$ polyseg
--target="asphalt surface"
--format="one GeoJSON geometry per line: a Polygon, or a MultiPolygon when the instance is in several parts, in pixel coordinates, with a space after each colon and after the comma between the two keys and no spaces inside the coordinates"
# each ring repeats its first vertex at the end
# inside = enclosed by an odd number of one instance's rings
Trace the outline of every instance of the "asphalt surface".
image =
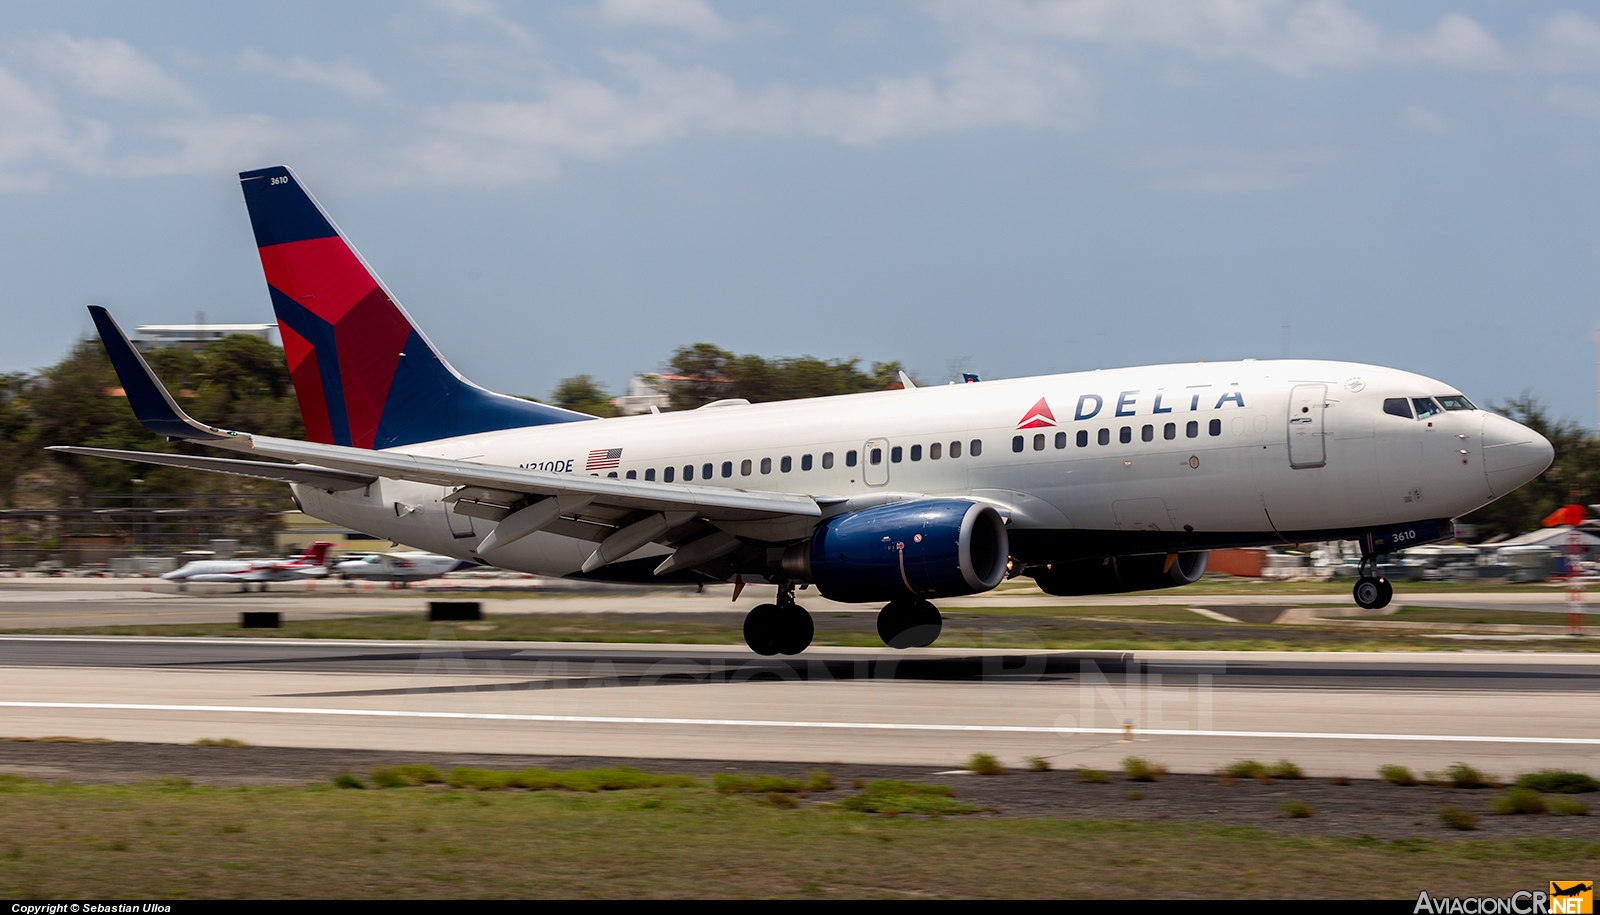
{"type": "Polygon", "coordinates": [[[1314,776],[1369,776],[1383,763],[1437,771],[1460,759],[1502,776],[1549,766],[1600,773],[1600,666],[1586,655],[1504,653],[1114,652],[994,652],[959,650],[817,649],[793,659],[762,659],[735,647],[594,645],[559,643],[131,639],[11,636],[0,638],[0,737],[62,736],[169,743],[228,737],[268,746],[409,751],[954,766],[976,752],[992,753],[1016,768],[1029,756],[1048,757],[1056,767],[1116,768],[1127,755],[1144,756],[1181,772],[1206,772],[1239,758],[1292,759],[1314,776]]]}

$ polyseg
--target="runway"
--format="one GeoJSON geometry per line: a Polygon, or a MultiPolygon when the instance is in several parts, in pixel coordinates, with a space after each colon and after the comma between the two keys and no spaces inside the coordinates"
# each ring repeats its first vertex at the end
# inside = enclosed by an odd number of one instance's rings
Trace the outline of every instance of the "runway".
{"type": "MultiPolygon", "coordinates": [[[[425,612],[430,600],[478,600],[486,614],[740,614],[772,598],[770,587],[748,587],[738,601],[731,600],[732,586],[708,586],[701,594],[690,588],[599,587],[571,590],[571,583],[560,583],[565,590],[506,592],[489,595],[452,591],[396,590],[385,583],[301,582],[273,584],[267,593],[240,593],[235,585],[192,585],[182,593],[170,582],[147,579],[56,579],[0,579],[0,630],[42,628],[237,622],[242,611],[277,610],[289,621],[425,612]]],[[[1199,608],[1256,605],[1267,607],[1332,607],[1319,615],[1359,612],[1346,593],[1253,594],[1246,588],[1224,593],[1194,593],[1181,589],[1137,594],[1054,597],[1029,587],[1005,588],[979,595],[937,601],[946,610],[1004,610],[1009,608],[1182,606],[1199,608]]],[[[1564,593],[1555,586],[1536,591],[1428,592],[1407,593],[1401,584],[1391,609],[1416,606],[1568,612],[1564,593]]],[[[812,592],[800,594],[801,602],[815,614],[875,614],[877,606],[834,603],[812,592]]]]}
{"type": "Polygon", "coordinates": [[[1206,772],[1239,758],[1292,759],[1314,775],[1370,776],[1381,763],[1435,771],[1461,759],[1501,776],[1553,766],[1600,774],[1600,669],[1589,656],[1567,654],[1211,652],[1003,652],[972,650],[820,649],[794,659],[761,659],[734,647],[481,642],[415,642],[0,637],[0,735],[67,736],[182,743],[226,736],[262,745],[565,755],[955,766],[977,751],[995,754],[1013,766],[1040,755],[1057,766],[1113,767],[1135,754],[1186,772],[1206,772]]]}

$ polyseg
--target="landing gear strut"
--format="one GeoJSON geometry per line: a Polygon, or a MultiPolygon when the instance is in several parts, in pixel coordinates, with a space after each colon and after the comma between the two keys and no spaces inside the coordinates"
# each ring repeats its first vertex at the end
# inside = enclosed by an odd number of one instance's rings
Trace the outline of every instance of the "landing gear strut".
{"type": "Polygon", "coordinates": [[[1376,555],[1363,554],[1360,567],[1361,575],[1353,589],[1354,600],[1362,609],[1382,609],[1390,603],[1393,595],[1392,585],[1378,573],[1378,560],[1376,555]],[[1371,574],[1366,574],[1369,562],[1371,566],[1371,574]]]}
{"type": "Polygon", "coordinates": [[[884,605],[877,618],[877,628],[880,636],[887,646],[898,649],[930,646],[938,637],[942,629],[942,618],[937,608],[930,602],[920,599],[899,599],[884,605]]]}
{"type": "Polygon", "coordinates": [[[765,656],[799,654],[808,647],[814,635],[814,623],[809,613],[795,602],[792,583],[779,586],[776,603],[758,605],[749,611],[743,625],[744,638],[748,647],[757,654],[765,656]]]}

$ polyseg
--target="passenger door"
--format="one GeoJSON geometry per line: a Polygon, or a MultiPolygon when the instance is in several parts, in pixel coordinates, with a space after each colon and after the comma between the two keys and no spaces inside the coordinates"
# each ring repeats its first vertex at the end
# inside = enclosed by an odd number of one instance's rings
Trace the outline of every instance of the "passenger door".
{"type": "Polygon", "coordinates": [[[1291,391],[1289,400],[1288,431],[1288,448],[1291,467],[1297,469],[1323,467],[1326,463],[1326,454],[1324,432],[1324,413],[1326,397],[1326,385],[1309,384],[1295,386],[1291,391]]]}

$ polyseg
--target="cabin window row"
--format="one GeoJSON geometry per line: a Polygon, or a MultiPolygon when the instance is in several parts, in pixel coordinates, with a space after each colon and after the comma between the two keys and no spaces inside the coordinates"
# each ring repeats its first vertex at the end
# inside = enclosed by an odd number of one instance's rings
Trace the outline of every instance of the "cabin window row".
{"type": "MultiPolygon", "coordinates": [[[[1151,442],[1155,440],[1156,428],[1153,424],[1144,424],[1139,431],[1139,437],[1142,442],[1151,442]]],[[[1175,440],[1178,436],[1178,424],[1169,422],[1162,427],[1161,434],[1164,440],[1175,440]]],[[[1046,451],[1048,438],[1044,433],[1032,435],[1032,451],[1046,451]]],[[[1098,430],[1095,437],[1098,444],[1103,446],[1111,444],[1112,430],[1106,426],[1098,430]]],[[[1197,438],[1200,434],[1200,422],[1190,421],[1184,425],[1183,433],[1186,438],[1197,438]]],[[[1133,426],[1122,426],[1116,435],[1119,442],[1125,444],[1133,442],[1133,426]]],[[[1079,429],[1074,439],[1077,447],[1087,447],[1090,443],[1090,432],[1086,429],[1079,429]]],[[[1054,434],[1054,448],[1060,450],[1067,448],[1069,438],[1067,432],[1061,431],[1054,434]]],[[[1020,453],[1027,449],[1028,438],[1017,434],[1012,441],[1012,451],[1020,453]]],[[[1207,427],[1207,434],[1214,437],[1222,434],[1222,423],[1220,419],[1211,419],[1207,427]]]]}
{"type": "MultiPolygon", "coordinates": [[[[679,477],[679,468],[670,466],[661,469],[660,482],[693,482],[697,475],[704,480],[714,479],[719,468],[715,462],[706,462],[697,467],[693,464],[683,465],[679,477]]],[[[760,475],[772,474],[775,464],[773,458],[765,457],[756,462],[752,459],[745,459],[738,463],[739,476],[750,476],[759,468],[760,475]]],[[[779,473],[789,473],[795,470],[794,456],[782,456],[775,462],[779,473]]],[[[798,465],[801,472],[812,471],[815,466],[813,454],[800,455],[798,465]]],[[[944,453],[943,442],[928,446],[927,454],[930,460],[939,460],[944,453]]],[[[868,462],[874,466],[883,463],[883,448],[871,448],[868,454],[868,462]]],[[[727,478],[734,476],[736,464],[732,461],[723,461],[720,465],[720,477],[727,478]]],[[[844,453],[844,467],[856,467],[859,461],[859,453],[853,449],[844,453]]],[[[948,446],[949,457],[953,459],[962,457],[963,442],[953,440],[948,446]]],[[[824,471],[835,467],[834,452],[826,452],[821,455],[820,466],[824,471]]],[[[974,438],[967,446],[968,453],[975,457],[982,453],[982,441],[974,438]]],[[[902,446],[895,446],[890,451],[890,460],[898,464],[905,457],[902,446]]],[[[910,446],[911,461],[920,461],[923,457],[923,445],[910,446]]],[[[657,481],[657,471],[654,467],[643,470],[644,481],[657,481]]],[[[638,470],[629,470],[624,475],[627,480],[640,479],[638,470]]],[[[614,470],[608,474],[608,478],[618,478],[618,473],[614,470]]]]}

